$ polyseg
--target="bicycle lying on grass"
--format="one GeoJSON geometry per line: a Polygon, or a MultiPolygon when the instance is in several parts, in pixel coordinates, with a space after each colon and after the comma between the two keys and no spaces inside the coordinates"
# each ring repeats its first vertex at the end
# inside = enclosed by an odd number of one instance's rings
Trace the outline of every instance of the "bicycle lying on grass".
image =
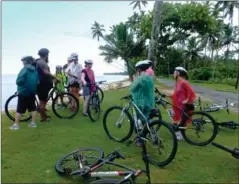
{"type": "Polygon", "coordinates": [[[168,165],[174,158],[176,154],[177,150],[177,141],[176,136],[173,129],[171,125],[159,119],[158,114],[159,114],[158,109],[152,109],[148,120],[132,100],[131,95],[121,98],[121,100],[127,100],[128,102],[124,107],[118,106],[113,106],[108,109],[105,113],[103,119],[103,124],[104,130],[106,134],[109,138],[118,142],[125,142],[129,145],[133,143],[139,137],[147,142],[152,143],[147,146],[152,146],[150,151],[156,150],[159,155],[155,155],[151,152],[147,155],[150,162],[160,167],[168,165]],[[172,147],[169,150],[169,154],[163,155],[168,145],[172,147]],[[126,141],[132,136],[134,129],[136,133],[132,140],[126,141]],[[140,123],[139,116],[140,115],[145,123],[144,124],[140,123]],[[121,114],[112,115],[114,111],[118,112],[121,114]],[[123,134],[123,137],[119,136],[120,130],[123,134]],[[160,161],[158,159],[153,159],[153,157],[160,157],[160,161]],[[116,128],[116,130],[110,130],[110,128],[116,128]],[[124,118],[126,118],[126,122],[123,122],[124,118]],[[159,133],[159,130],[163,129],[163,131],[159,133]],[[156,117],[158,119],[152,119],[156,117]],[[169,141],[170,143],[166,142],[169,141]]]}
{"type": "MultiPolygon", "coordinates": [[[[234,106],[234,104],[229,102],[228,98],[227,100],[226,98],[225,104],[214,104],[205,108],[202,108],[201,98],[199,97],[197,105],[198,105],[201,111],[206,112],[217,112],[221,110],[226,109],[227,113],[230,114],[230,111],[229,106],[234,106]]],[[[219,122],[215,123],[218,125],[219,131],[221,126],[222,127],[232,129],[239,129],[239,123],[237,123],[233,121],[225,121],[223,122],[219,122]]]]}
{"type": "MultiPolygon", "coordinates": [[[[55,88],[57,87],[53,87],[50,91],[48,97],[47,102],[51,101],[52,109],[53,113],[59,118],[70,119],[72,118],[78,113],[79,109],[79,101],[71,94],[65,92],[61,93],[55,88]],[[74,111],[72,111],[70,110],[71,102],[75,101],[76,107],[74,111]]],[[[11,102],[15,101],[14,105],[15,104],[17,104],[18,95],[17,91],[15,94],[9,97],[5,104],[5,112],[7,116],[10,120],[15,121],[15,114],[16,110],[12,109],[11,108],[11,102]]],[[[20,122],[28,122],[31,118],[31,117],[30,113],[26,112],[25,114],[22,114],[22,116],[20,120],[20,122]]],[[[36,105],[38,112],[40,108],[38,96],[36,94],[35,101],[36,105]]]]}
{"type": "Polygon", "coordinates": [[[146,170],[136,170],[132,169],[120,164],[114,163],[114,159],[125,159],[125,156],[120,153],[120,152],[115,150],[111,153],[104,159],[104,153],[102,149],[96,147],[84,148],[76,150],[64,156],[57,161],[55,168],[58,173],[65,176],[80,176],[86,179],[93,178],[97,180],[90,182],[90,184],[135,184],[135,179],[143,173],[146,173],[148,179],[147,184],[151,184],[150,178],[150,174],[149,165],[147,157],[147,151],[144,143],[142,147],[142,158],[146,166],[146,170]],[[108,165],[113,165],[121,168],[127,171],[107,171],[96,172],[94,171],[107,164],[108,165]],[[68,167],[70,166],[64,167],[64,161],[69,161],[71,158],[73,161],[73,168],[68,167]],[[97,152],[97,156],[92,156],[92,154],[87,156],[84,152],[93,152],[97,152]],[[118,176],[124,177],[121,179],[116,179],[111,177],[117,177],[118,176]],[[93,159],[97,159],[93,161],[93,159]]]}
{"type": "Polygon", "coordinates": [[[239,158],[239,149],[237,148],[232,149],[219,144],[214,142],[212,142],[212,145],[227,152],[231,153],[233,157],[237,158],[238,160],[239,158]]]}
{"type": "Polygon", "coordinates": [[[198,111],[200,112],[193,111],[195,112],[190,112],[189,115],[181,109],[175,106],[174,106],[169,102],[164,99],[167,96],[163,94],[156,88],[155,87],[155,91],[159,96],[159,98],[156,98],[156,104],[158,105],[162,105],[165,110],[166,110],[169,116],[173,121],[173,113],[172,106],[176,108],[181,111],[182,115],[188,120],[186,120],[187,123],[183,122],[183,125],[179,125],[179,123],[176,125],[172,125],[175,131],[181,131],[183,138],[190,144],[198,146],[205,146],[212,142],[215,138],[217,134],[217,125],[214,119],[208,114],[204,112],[198,111]],[[208,129],[207,125],[211,125],[211,133],[207,134],[208,138],[207,137],[204,141],[200,141],[197,139],[201,138],[199,133],[204,133],[204,131],[208,129]],[[193,138],[196,133],[196,136],[194,141],[193,138]],[[168,105],[172,107],[170,108],[168,108],[168,105]],[[195,117],[195,116],[199,116],[200,117],[195,117]],[[189,122],[187,122],[187,121],[191,121],[189,122]],[[189,131],[192,130],[194,131],[189,131]]]}

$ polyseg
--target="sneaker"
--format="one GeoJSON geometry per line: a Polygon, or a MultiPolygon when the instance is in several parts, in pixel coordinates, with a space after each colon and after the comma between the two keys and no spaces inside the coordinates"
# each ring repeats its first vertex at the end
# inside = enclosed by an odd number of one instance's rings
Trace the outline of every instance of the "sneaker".
{"type": "Polygon", "coordinates": [[[32,122],[29,124],[28,125],[29,127],[36,128],[37,127],[36,123],[32,122]]]}
{"type": "Polygon", "coordinates": [[[83,116],[88,116],[88,113],[83,113],[83,116]]]}
{"type": "Polygon", "coordinates": [[[141,147],[142,147],[144,142],[143,141],[142,139],[138,138],[136,138],[136,146],[141,147]]]}
{"type": "Polygon", "coordinates": [[[176,134],[177,140],[183,140],[183,137],[180,131],[178,131],[174,134],[176,134]]]}
{"type": "Polygon", "coordinates": [[[19,125],[15,124],[11,126],[10,129],[11,130],[18,130],[19,129],[19,125]]]}

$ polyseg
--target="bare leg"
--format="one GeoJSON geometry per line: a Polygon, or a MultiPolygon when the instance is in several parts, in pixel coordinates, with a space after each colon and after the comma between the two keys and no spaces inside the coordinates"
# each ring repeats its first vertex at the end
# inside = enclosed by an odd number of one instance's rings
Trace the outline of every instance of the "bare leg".
{"type": "Polygon", "coordinates": [[[32,118],[32,122],[36,123],[36,121],[37,111],[33,111],[31,112],[32,118]]]}
{"type": "Polygon", "coordinates": [[[88,111],[88,104],[90,96],[85,96],[85,97],[84,105],[83,114],[88,114],[87,109],[88,111]]]}
{"type": "Polygon", "coordinates": [[[15,118],[15,123],[9,128],[12,130],[18,130],[19,128],[19,124],[21,116],[21,114],[20,113],[16,113],[15,118]]]}

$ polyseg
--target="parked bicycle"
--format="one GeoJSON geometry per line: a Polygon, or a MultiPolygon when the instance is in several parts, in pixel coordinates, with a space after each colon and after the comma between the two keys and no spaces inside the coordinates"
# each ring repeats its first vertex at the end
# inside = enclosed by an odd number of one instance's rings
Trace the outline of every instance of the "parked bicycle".
{"type": "Polygon", "coordinates": [[[104,130],[106,134],[109,138],[118,142],[123,142],[127,141],[127,145],[131,144],[135,141],[137,137],[139,137],[147,142],[149,142],[148,146],[151,146],[149,150],[148,156],[149,162],[161,167],[168,165],[174,158],[176,154],[177,150],[177,141],[176,136],[172,127],[170,124],[158,119],[158,110],[156,109],[152,109],[148,120],[136,105],[133,101],[131,95],[121,98],[121,100],[127,100],[128,102],[124,107],[118,106],[113,106],[108,109],[105,113],[103,119],[103,124],[104,130]],[[141,115],[145,123],[144,124],[140,123],[137,114],[141,115]],[[126,141],[132,136],[134,129],[136,133],[132,140],[126,141]],[[165,153],[168,147],[172,147],[168,149],[169,153],[165,153]],[[158,155],[155,155],[153,152],[155,149],[158,155]],[[117,112],[118,110],[119,114],[115,115],[112,113],[117,112]],[[116,130],[111,130],[111,128],[116,128],[116,130]],[[127,122],[124,122],[124,117],[127,122]],[[123,134],[120,137],[120,132],[123,134]],[[156,117],[157,119],[152,119],[156,117]],[[157,157],[157,159],[154,158],[157,157]]]}
{"type": "MultiPolygon", "coordinates": [[[[51,102],[52,108],[53,113],[59,118],[67,119],[71,119],[72,118],[78,113],[79,109],[79,101],[71,94],[65,92],[61,93],[55,88],[57,87],[53,87],[50,91],[48,97],[47,102],[51,102]],[[75,101],[77,106],[74,111],[71,111],[71,103],[73,100],[75,101]]],[[[13,104],[16,104],[18,97],[18,93],[16,92],[15,94],[9,97],[5,104],[5,112],[9,119],[13,121],[15,121],[15,110],[14,108],[10,108],[12,107],[11,102],[16,102],[13,104]]],[[[20,122],[28,122],[31,118],[31,117],[30,113],[26,112],[25,114],[22,114],[22,116],[20,120],[20,122]]],[[[39,104],[39,100],[36,94],[35,101],[36,104],[38,111],[40,107],[39,104]]]]}
{"type": "Polygon", "coordinates": [[[190,144],[198,146],[205,146],[212,142],[215,138],[217,134],[217,125],[213,117],[206,113],[201,111],[197,112],[195,111],[190,113],[190,115],[189,115],[181,109],[177,107],[172,105],[171,103],[164,99],[167,96],[163,94],[156,88],[155,87],[155,91],[159,96],[159,98],[156,98],[156,104],[158,105],[162,105],[165,110],[167,110],[168,115],[172,121],[173,119],[173,112],[172,107],[174,107],[181,111],[182,115],[183,115],[187,118],[186,125],[179,125],[179,123],[176,125],[172,125],[175,131],[181,131],[183,138],[190,144]],[[205,135],[204,134],[204,138],[206,136],[209,138],[206,138],[202,141],[201,141],[197,139],[201,138],[200,134],[205,132],[206,130],[210,130],[210,132],[205,135]],[[172,108],[168,108],[168,104],[170,107],[172,108]],[[195,140],[193,140],[194,138],[195,136],[195,140]]]}
{"type": "Polygon", "coordinates": [[[238,159],[239,159],[239,149],[237,148],[232,149],[224,146],[220,144],[213,142],[212,141],[212,145],[227,152],[232,154],[232,156],[238,159]]]}
{"type": "MultiPolygon", "coordinates": [[[[217,112],[221,110],[226,109],[227,113],[230,114],[230,108],[228,107],[233,106],[234,106],[234,103],[231,103],[228,99],[228,97],[225,101],[225,104],[214,104],[210,106],[205,107],[207,108],[202,108],[201,98],[199,97],[197,105],[198,105],[201,111],[206,112],[217,112]]],[[[217,124],[220,131],[220,127],[222,127],[232,129],[239,129],[239,123],[237,123],[233,121],[226,121],[222,122],[217,122],[217,124]]]]}
{"type": "MultiPolygon", "coordinates": [[[[88,111],[87,109],[89,117],[92,120],[90,121],[97,122],[95,121],[99,120],[101,112],[100,101],[100,95],[101,91],[99,90],[102,90],[98,87],[92,94],[89,99],[88,104],[88,111]]],[[[96,85],[96,87],[99,82],[98,83],[90,84],[88,85],[96,85]]],[[[102,91],[102,93],[101,96],[103,93],[102,91]]]]}
{"type": "Polygon", "coordinates": [[[136,178],[142,174],[142,173],[146,173],[148,179],[147,184],[151,184],[150,176],[149,163],[147,157],[147,151],[144,143],[142,147],[142,158],[146,166],[146,170],[136,170],[132,169],[120,164],[114,163],[114,159],[125,159],[125,156],[116,150],[111,153],[104,159],[104,153],[101,148],[93,147],[79,149],[72,152],[64,156],[59,160],[57,162],[55,168],[58,173],[62,175],[69,176],[80,176],[86,179],[94,178],[96,180],[89,183],[92,184],[135,184],[136,178]],[[121,168],[127,171],[101,171],[95,172],[95,170],[100,168],[105,165],[113,165],[121,168]],[[69,167],[69,164],[63,165],[68,161],[73,161],[72,167],[69,167]],[[118,176],[124,177],[121,179],[116,179],[111,177],[117,177],[118,176]],[[92,152],[96,152],[98,156],[93,156],[92,152]],[[87,155],[88,151],[90,155],[87,155]]]}

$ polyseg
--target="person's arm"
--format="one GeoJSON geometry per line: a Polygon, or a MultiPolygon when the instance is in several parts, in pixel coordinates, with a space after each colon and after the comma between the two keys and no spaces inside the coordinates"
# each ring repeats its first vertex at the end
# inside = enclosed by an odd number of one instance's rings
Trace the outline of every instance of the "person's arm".
{"type": "Polygon", "coordinates": [[[85,76],[85,71],[83,70],[81,74],[81,80],[83,83],[83,85],[86,85],[85,76]]]}
{"type": "Polygon", "coordinates": [[[130,89],[131,89],[132,92],[136,91],[141,85],[141,79],[142,78],[139,77],[135,78],[135,79],[131,85],[130,89]]]}
{"type": "Polygon", "coordinates": [[[17,85],[24,85],[26,80],[25,79],[27,71],[26,68],[24,68],[19,72],[16,82],[17,85]]]}
{"type": "Polygon", "coordinates": [[[184,104],[188,103],[190,98],[193,94],[193,91],[190,85],[186,83],[183,83],[183,88],[185,92],[187,97],[185,97],[187,98],[183,100],[182,103],[183,104],[184,104]]]}
{"type": "Polygon", "coordinates": [[[41,70],[42,70],[45,75],[49,75],[51,77],[56,80],[58,80],[58,78],[57,78],[52,74],[50,73],[48,69],[46,64],[41,62],[39,62],[38,65],[41,70]]]}

